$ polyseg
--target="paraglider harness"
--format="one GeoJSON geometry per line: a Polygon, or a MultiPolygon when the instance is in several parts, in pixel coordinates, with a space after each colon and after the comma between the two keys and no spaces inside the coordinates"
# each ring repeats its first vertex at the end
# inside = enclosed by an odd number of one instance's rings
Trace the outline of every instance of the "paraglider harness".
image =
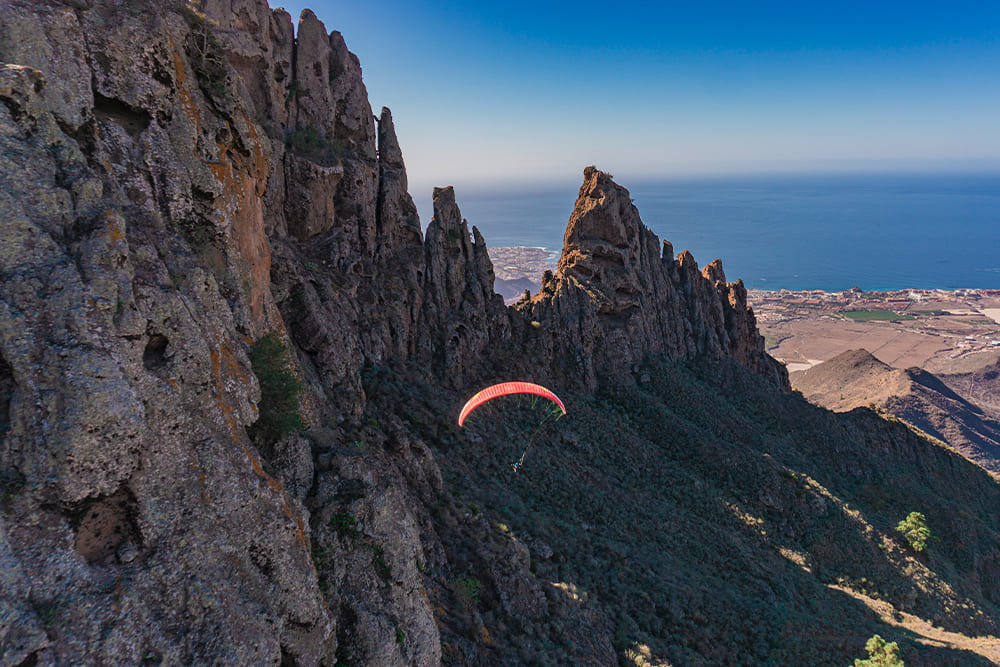
{"type": "Polygon", "coordinates": [[[566,414],[558,409],[552,409],[546,416],[527,444],[519,459],[511,464],[511,468],[515,474],[518,473],[520,467],[523,465],[528,452],[542,433],[543,433],[554,423],[566,414]]]}

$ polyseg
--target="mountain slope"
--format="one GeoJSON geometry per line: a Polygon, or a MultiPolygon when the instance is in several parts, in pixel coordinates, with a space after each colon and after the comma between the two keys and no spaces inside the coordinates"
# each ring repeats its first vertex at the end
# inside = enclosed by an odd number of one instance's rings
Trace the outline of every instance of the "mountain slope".
{"type": "Polygon", "coordinates": [[[496,293],[485,239],[463,219],[452,187],[434,190],[434,217],[422,232],[389,109],[372,115],[356,56],[307,9],[293,32],[291,17],[260,0],[8,2],[0,13],[0,275],[0,664],[608,664],[649,659],[677,664],[845,664],[874,632],[901,642],[908,664],[985,664],[1000,621],[1000,526],[997,483],[963,458],[867,411],[833,415],[789,394],[783,369],[764,352],[740,282],[727,283],[718,261],[700,271],[688,252],[677,257],[643,225],[624,188],[595,168],[586,169],[557,271],[537,294],[508,309],[496,293]],[[456,428],[453,421],[466,397],[491,381],[512,378],[542,381],[563,395],[571,414],[540,434],[521,411],[482,421],[478,430],[456,428]],[[937,538],[926,554],[911,553],[892,528],[909,511],[924,511],[937,538]],[[894,617],[895,610],[954,633],[931,643],[894,617]],[[508,463],[532,441],[525,464],[515,476],[508,463]]]}
{"type": "MultiPolygon", "coordinates": [[[[451,543],[467,544],[469,557],[449,564],[453,579],[477,578],[486,590],[474,616],[441,636],[455,656],[477,656],[458,663],[498,662],[517,651],[511,665],[559,656],[565,664],[580,664],[613,648],[621,655],[644,646],[669,664],[843,664],[859,654],[866,638],[876,633],[900,641],[907,664],[990,664],[972,653],[928,647],[917,632],[889,627],[858,598],[863,594],[968,637],[996,635],[998,558],[996,547],[996,483],[959,456],[865,410],[838,416],[814,407],[794,396],[778,393],[733,363],[657,363],[642,366],[652,380],[642,386],[587,395],[564,395],[570,414],[556,424],[561,428],[535,443],[519,474],[509,468],[532,429],[501,422],[472,438],[435,424],[424,431],[458,506],[444,518],[451,543]],[[549,596],[548,606],[532,613],[532,589],[493,568],[481,545],[500,541],[530,554],[531,586],[549,596]],[[926,558],[912,553],[893,527],[914,509],[925,513],[937,538],[926,558]],[[568,601],[599,617],[587,631],[565,632],[580,623],[561,610],[568,601]],[[481,635],[480,623],[494,644],[468,642],[468,634],[481,635]],[[578,640],[582,634],[605,648],[601,652],[578,640]]],[[[419,400],[403,399],[403,410],[423,423],[456,403],[421,390],[419,400]]],[[[392,391],[390,397],[374,397],[379,410],[401,399],[392,391]]]]}
{"type": "Polygon", "coordinates": [[[976,369],[967,372],[943,375],[939,375],[940,379],[955,391],[984,410],[995,415],[1000,415],[1000,357],[976,369]]]}
{"type": "Polygon", "coordinates": [[[1000,473],[1000,424],[995,417],[958,395],[934,375],[918,368],[895,369],[881,362],[864,350],[851,350],[807,370],[791,374],[793,386],[811,401],[838,411],[873,405],[947,443],[967,457],[995,473],[1000,473]]]}

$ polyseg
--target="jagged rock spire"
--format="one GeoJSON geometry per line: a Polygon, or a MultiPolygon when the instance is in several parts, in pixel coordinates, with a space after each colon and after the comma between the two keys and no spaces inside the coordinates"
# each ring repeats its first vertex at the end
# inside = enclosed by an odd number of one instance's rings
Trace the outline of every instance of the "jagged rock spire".
{"type": "Polygon", "coordinates": [[[700,356],[718,359],[730,355],[745,365],[787,387],[787,376],[779,364],[765,354],[741,281],[727,284],[720,260],[712,261],[701,274],[691,254],[685,251],[674,262],[672,245],[661,242],[642,222],[627,190],[595,167],[588,167],[566,230],[557,273],[534,298],[517,305],[524,314],[555,334],[552,341],[557,373],[574,373],[594,387],[603,376],[626,382],[646,355],[659,354],[680,360],[700,356]]]}

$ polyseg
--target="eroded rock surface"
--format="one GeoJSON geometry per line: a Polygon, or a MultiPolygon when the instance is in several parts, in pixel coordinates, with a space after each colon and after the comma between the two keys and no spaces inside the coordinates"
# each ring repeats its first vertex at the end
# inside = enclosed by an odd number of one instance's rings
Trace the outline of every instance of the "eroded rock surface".
{"type": "Polygon", "coordinates": [[[787,375],[782,366],[766,355],[742,282],[727,283],[719,259],[699,271],[693,256],[685,250],[675,261],[671,244],[661,242],[642,222],[627,190],[594,167],[588,167],[564,237],[564,245],[555,276],[545,276],[540,293],[516,306],[541,332],[538,337],[550,352],[557,374],[580,378],[592,389],[602,380],[615,382],[640,380],[632,375],[647,355],[664,355],[672,359],[733,357],[749,368],[787,388],[787,375]]]}
{"type": "MultiPolygon", "coordinates": [[[[941,576],[888,547],[889,559],[873,543],[892,529],[877,511],[863,526],[844,510],[833,536],[824,517],[842,502],[823,487],[787,471],[804,464],[797,446],[774,447],[784,464],[731,439],[746,425],[748,447],[773,438],[782,446],[815,415],[802,409],[764,438],[744,407],[722,421],[714,417],[752,394],[776,423],[793,402],[784,373],[764,352],[741,282],[728,283],[718,260],[703,269],[644,227],[624,188],[594,168],[586,170],[557,271],[535,296],[507,309],[496,292],[485,238],[462,217],[453,188],[435,189],[433,218],[422,234],[390,110],[372,114],[356,56],[308,10],[301,15],[296,39],[290,15],[259,0],[205,0],[201,3],[10,2],[0,14],[0,527],[0,664],[610,664],[630,654],[697,665],[763,655],[806,634],[776,615],[768,627],[745,626],[746,610],[776,609],[774,589],[795,588],[797,602],[874,567],[886,597],[974,632],[992,632],[998,555],[988,513],[962,515],[953,531],[971,534],[969,553],[949,551],[941,576]],[[477,434],[452,424],[470,390],[512,376],[548,381],[565,390],[581,422],[538,436],[500,418],[477,434]],[[300,384],[296,428],[280,436],[261,436],[268,374],[254,359],[268,337],[282,343],[285,388],[300,384]],[[819,574],[788,567],[757,527],[767,520],[769,534],[793,540],[819,574]],[[729,542],[749,580],[730,576],[730,557],[688,558],[729,542]],[[719,387],[666,361],[715,364],[719,387]],[[510,453],[531,445],[531,476],[510,473],[510,453]],[[710,416],[683,403],[657,403],[684,393],[692,405],[713,404],[710,416]],[[653,414],[632,406],[604,408],[609,400],[643,401],[653,414]],[[663,423],[671,423],[678,442],[659,440],[663,423]],[[920,588],[907,578],[914,571],[932,583],[920,588]],[[669,579],[684,568],[693,585],[669,579]],[[838,551],[844,533],[858,549],[838,551]]],[[[938,491],[954,462],[909,434],[879,433],[850,441],[817,479],[852,494],[870,445],[901,464],[922,457],[938,491]]],[[[843,603],[825,626],[867,636],[881,625],[843,603]]],[[[973,476],[962,506],[995,505],[988,483],[973,476]]],[[[826,642],[839,659],[854,649],[826,642]]],[[[941,499],[927,514],[945,516],[941,499]]]]}

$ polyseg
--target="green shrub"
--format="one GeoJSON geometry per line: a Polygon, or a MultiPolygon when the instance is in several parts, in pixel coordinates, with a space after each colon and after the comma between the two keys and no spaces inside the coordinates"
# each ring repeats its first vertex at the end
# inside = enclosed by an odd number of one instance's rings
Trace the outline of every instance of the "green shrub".
{"type": "Polygon", "coordinates": [[[913,550],[918,552],[922,552],[926,549],[927,543],[931,538],[930,530],[927,524],[926,518],[921,512],[911,512],[906,518],[897,525],[896,530],[903,535],[913,550]]]}
{"type": "Polygon", "coordinates": [[[325,136],[316,128],[311,126],[306,126],[295,129],[288,137],[287,142],[289,146],[301,150],[307,150],[320,148],[324,148],[326,144],[325,136]]]}
{"type": "Polygon", "coordinates": [[[0,502],[5,501],[11,498],[20,492],[26,485],[26,478],[16,468],[10,468],[0,472],[0,502]]]}
{"type": "Polygon", "coordinates": [[[340,536],[354,538],[358,536],[359,532],[355,526],[355,520],[348,511],[336,513],[330,520],[330,525],[340,536]]]}
{"type": "Polygon", "coordinates": [[[315,127],[307,126],[298,127],[286,137],[286,144],[295,151],[306,156],[315,161],[322,163],[334,163],[339,155],[343,155],[345,151],[341,143],[335,139],[328,136],[315,127]]]}
{"type": "Polygon", "coordinates": [[[896,642],[887,642],[878,635],[874,635],[867,642],[865,647],[869,654],[868,659],[855,659],[854,663],[854,667],[904,667],[904,663],[900,656],[898,646],[896,642]]]}
{"type": "Polygon", "coordinates": [[[373,553],[373,564],[377,573],[384,581],[388,581],[391,576],[391,569],[384,557],[385,552],[383,547],[376,545],[371,545],[373,553]]]}
{"type": "Polygon", "coordinates": [[[454,589],[457,596],[467,607],[474,607],[479,602],[479,596],[482,586],[481,582],[477,579],[473,577],[462,577],[455,580],[454,589]]]}
{"type": "Polygon", "coordinates": [[[311,556],[314,564],[318,569],[325,561],[330,552],[328,548],[323,546],[317,542],[313,542],[311,550],[311,556]]]}
{"type": "Polygon", "coordinates": [[[250,356],[253,371],[259,381],[261,392],[258,419],[250,429],[251,436],[256,440],[272,444],[291,431],[305,428],[298,411],[298,397],[302,389],[302,385],[291,372],[289,353],[276,332],[270,332],[251,345],[250,356]]]}
{"type": "Polygon", "coordinates": [[[185,42],[185,51],[188,56],[191,67],[202,91],[211,97],[220,101],[226,98],[228,90],[228,66],[223,49],[214,32],[216,24],[197,9],[190,6],[182,10],[189,25],[190,31],[185,42]]]}

